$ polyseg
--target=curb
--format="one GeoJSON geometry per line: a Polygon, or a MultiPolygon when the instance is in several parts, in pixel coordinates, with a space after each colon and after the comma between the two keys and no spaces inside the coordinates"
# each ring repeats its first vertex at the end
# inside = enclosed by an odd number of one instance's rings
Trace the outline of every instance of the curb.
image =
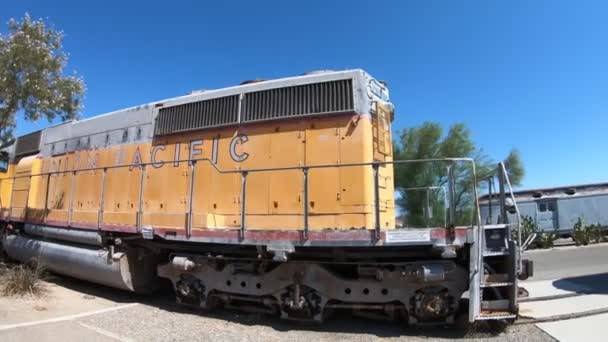
{"type": "Polygon", "coordinates": [[[530,254],[548,252],[552,251],[567,250],[585,248],[589,248],[608,247],[608,242],[602,242],[598,243],[595,243],[584,246],[585,245],[577,246],[574,243],[565,245],[555,246],[551,248],[547,249],[532,249],[526,250],[522,253],[525,254],[530,254]]]}
{"type": "Polygon", "coordinates": [[[608,308],[600,308],[602,309],[597,309],[580,312],[576,313],[557,315],[539,318],[534,318],[523,316],[519,316],[524,320],[519,320],[513,323],[515,325],[531,324],[551,322],[581,318],[586,317],[608,313],[608,308]]]}

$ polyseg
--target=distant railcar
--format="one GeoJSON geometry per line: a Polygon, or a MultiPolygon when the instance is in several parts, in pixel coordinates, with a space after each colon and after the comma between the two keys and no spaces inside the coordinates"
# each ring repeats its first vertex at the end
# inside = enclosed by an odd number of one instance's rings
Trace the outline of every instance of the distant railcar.
{"type": "MultiPolygon", "coordinates": [[[[513,319],[517,312],[515,291],[518,274],[522,274],[517,246],[510,238],[492,254],[477,242],[483,240],[482,226],[456,227],[449,222],[446,227],[412,230],[396,230],[395,220],[391,124],[394,114],[386,85],[361,70],[322,72],[282,79],[253,82],[218,90],[200,92],[77,121],[66,122],[18,138],[15,143],[2,149],[0,194],[4,249],[10,257],[26,262],[34,257],[55,272],[139,293],[154,291],[160,276],[172,280],[178,302],[208,308],[221,305],[279,314],[286,319],[321,321],[331,309],[345,308],[379,312],[389,317],[403,315],[411,323],[451,323],[459,312],[468,308],[469,319],[513,319]],[[483,263],[490,263],[499,274],[485,276],[483,263]],[[460,304],[467,289],[472,296],[468,307],[460,304]],[[492,284],[492,292],[483,290],[492,284]]],[[[471,162],[464,159],[426,161],[449,165],[471,162]]],[[[515,227],[505,223],[491,229],[507,232],[515,227]]]]}
{"type": "MultiPolygon", "coordinates": [[[[521,216],[527,216],[533,219],[537,226],[539,231],[551,232],[555,231],[562,235],[570,235],[579,218],[583,218],[587,224],[597,224],[604,228],[608,227],[608,183],[585,184],[547,188],[519,190],[514,192],[514,197],[518,204],[521,216]]],[[[482,221],[486,223],[496,222],[499,218],[498,209],[499,205],[495,196],[484,195],[480,199],[482,221]]],[[[508,211],[509,220],[514,220],[516,214],[508,211]]]]}

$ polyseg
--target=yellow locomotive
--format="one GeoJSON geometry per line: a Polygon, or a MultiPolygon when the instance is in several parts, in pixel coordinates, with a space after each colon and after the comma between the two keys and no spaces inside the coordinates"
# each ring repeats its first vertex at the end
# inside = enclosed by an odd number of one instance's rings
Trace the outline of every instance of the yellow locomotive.
{"type": "MultiPolygon", "coordinates": [[[[248,173],[246,216],[248,230],[303,230],[303,166],[352,164],[391,160],[391,141],[390,122],[392,113],[386,87],[358,70],[254,83],[215,91],[209,91],[116,112],[82,121],[67,122],[18,139],[11,167],[4,177],[44,174],[48,175],[22,178],[2,186],[2,203],[10,203],[11,211],[3,214],[13,220],[51,222],[55,225],[89,229],[116,230],[138,232],[143,227],[151,227],[166,234],[198,236],[198,231],[210,229],[229,229],[241,226],[241,173],[227,171],[275,169],[248,173]],[[26,143],[39,144],[40,150],[23,148],[26,143]],[[371,103],[379,114],[371,116],[371,103]],[[190,184],[193,192],[190,209],[190,184]],[[143,203],[140,209],[140,191],[143,203]]],[[[362,228],[373,226],[372,167],[308,168],[309,230],[362,228]]],[[[394,210],[392,168],[390,164],[379,167],[381,226],[394,228],[394,210]]]]}
{"type": "MultiPolygon", "coordinates": [[[[361,70],[316,72],[282,79],[250,82],[223,89],[203,91],[77,121],[66,122],[18,138],[13,145],[2,148],[0,162],[0,196],[3,250],[11,257],[25,262],[35,257],[53,271],[110,286],[138,292],[153,292],[160,276],[172,280],[178,302],[208,308],[221,305],[281,314],[281,318],[320,321],[332,309],[344,308],[379,311],[391,317],[401,313],[411,323],[452,323],[460,310],[462,292],[481,293],[479,268],[470,268],[470,264],[478,262],[480,227],[439,227],[417,230],[396,230],[395,215],[391,126],[394,112],[386,85],[361,70]]],[[[481,318],[479,301],[469,308],[469,320],[481,318]]],[[[511,319],[514,309],[503,307],[503,314],[494,317],[511,319]]]]}

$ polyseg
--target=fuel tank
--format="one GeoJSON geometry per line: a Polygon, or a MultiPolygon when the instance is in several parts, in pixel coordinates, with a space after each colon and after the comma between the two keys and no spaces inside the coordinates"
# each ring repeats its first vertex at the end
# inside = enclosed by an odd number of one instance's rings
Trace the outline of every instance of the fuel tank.
{"type": "Polygon", "coordinates": [[[155,273],[156,264],[152,255],[143,256],[144,250],[134,248],[124,247],[119,251],[112,252],[108,249],[102,249],[98,247],[79,245],[73,245],[39,240],[17,235],[5,235],[2,242],[4,250],[9,257],[25,263],[35,260],[49,270],[57,273],[119,289],[140,293],[149,293],[154,291],[158,283],[155,273]]]}

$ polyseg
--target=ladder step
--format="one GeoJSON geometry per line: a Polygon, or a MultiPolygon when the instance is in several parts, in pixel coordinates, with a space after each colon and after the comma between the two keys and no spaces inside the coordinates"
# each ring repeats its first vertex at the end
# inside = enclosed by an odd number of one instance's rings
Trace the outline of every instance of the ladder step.
{"type": "Polygon", "coordinates": [[[509,274],[503,273],[495,273],[491,274],[485,274],[483,277],[483,281],[488,282],[507,282],[511,280],[509,276],[509,274]]]}
{"type": "Polygon", "coordinates": [[[510,302],[507,298],[503,300],[485,300],[481,302],[481,309],[483,310],[496,311],[508,311],[510,308],[510,302]]]}
{"type": "Polygon", "coordinates": [[[513,313],[508,311],[503,311],[490,310],[486,311],[481,311],[479,314],[476,318],[476,320],[495,320],[514,319],[518,316],[517,315],[513,313]]]}
{"type": "Polygon", "coordinates": [[[507,256],[511,254],[509,250],[502,250],[494,251],[490,250],[486,250],[483,252],[483,256],[485,257],[500,256],[507,256]]]}
{"type": "Polygon", "coordinates": [[[514,286],[512,285],[515,283],[511,282],[486,282],[479,285],[481,286],[479,287],[483,288],[502,287],[514,286]]]}
{"type": "Polygon", "coordinates": [[[500,273],[495,274],[488,274],[484,275],[483,279],[480,285],[481,288],[502,287],[513,286],[514,282],[511,279],[508,274],[500,273]]]}
{"type": "Polygon", "coordinates": [[[506,229],[510,226],[507,224],[494,224],[490,225],[485,225],[483,226],[484,230],[501,229],[506,229]]]}

